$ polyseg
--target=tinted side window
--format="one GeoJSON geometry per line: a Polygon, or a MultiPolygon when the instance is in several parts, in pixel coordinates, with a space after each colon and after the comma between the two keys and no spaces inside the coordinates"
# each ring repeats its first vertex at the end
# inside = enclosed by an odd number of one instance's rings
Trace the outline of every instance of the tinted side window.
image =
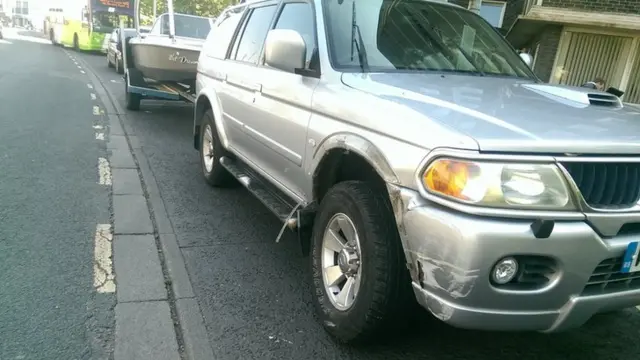
{"type": "Polygon", "coordinates": [[[257,63],[268,31],[270,28],[271,22],[276,9],[276,5],[272,5],[253,9],[248,20],[239,42],[235,56],[231,56],[231,58],[240,61],[253,63],[257,63]]]}
{"type": "Polygon", "coordinates": [[[235,8],[235,9],[224,12],[218,19],[208,37],[207,44],[208,49],[207,54],[215,58],[224,59],[226,55],[228,48],[237,27],[241,19],[244,8],[235,8]]]}
{"type": "Polygon", "coordinates": [[[284,5],[283,9],[277,21],[275,28],[278,29],[290,29],[299,32],[305,41],[307,55],[306,60],[308,65],[311,59],[314,50],[316,46],[315,37],[313,12],[310,3],[289,3],[284,5]]]}

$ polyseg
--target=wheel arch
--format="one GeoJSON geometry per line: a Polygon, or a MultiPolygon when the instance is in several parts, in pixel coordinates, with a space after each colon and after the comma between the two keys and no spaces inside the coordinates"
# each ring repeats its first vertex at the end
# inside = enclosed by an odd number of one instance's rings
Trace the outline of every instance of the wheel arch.
{"type": "Polygon", "coordinates": [[[202,89],[196,100],[194,110],[194,124],[193,128],[194,144],[194,149],[200,149],[200,134],[203,116],[208,110],[212,110],[214,118],[214,123],[223,147],[228,148],[228,139],[226,135],[226,130],[224,126],[222,110],[218,100],[217,93],[212,89],[202,89]]]}
{"type": "Polygon", "coordinates": [[[373,181],[383,186],[387,183],[399,183],[398,178],[381,150],[368,140],[356,134],[348,133],[339,133],[325,139],[317,148],[314,154],[311,169],[313,176],[313,185],[312,189],[313,199],[319,203],[330,187],[341,181],[354,180],[373,181]]]}

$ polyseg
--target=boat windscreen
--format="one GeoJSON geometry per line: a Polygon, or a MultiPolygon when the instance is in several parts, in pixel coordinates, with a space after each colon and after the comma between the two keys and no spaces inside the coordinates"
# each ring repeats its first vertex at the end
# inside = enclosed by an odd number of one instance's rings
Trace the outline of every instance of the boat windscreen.
{"type": "Polygon", "coordinates": [[[211,29],[210,19],[202,17],[188,16],[175,15],[174,19],[175,27],[175,35],[181,37],[188,37],[192,38],[205,39],[208,35],[211,29]]]}

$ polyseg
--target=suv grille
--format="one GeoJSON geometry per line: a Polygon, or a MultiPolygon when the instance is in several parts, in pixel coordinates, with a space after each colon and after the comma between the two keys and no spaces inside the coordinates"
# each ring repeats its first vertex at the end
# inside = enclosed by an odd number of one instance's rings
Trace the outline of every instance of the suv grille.
{"type": "Polygon", "coordinates": [[[630,290],[635,290],[640,288],[640,272],[626,273],[621,273],[620,270],[622,268],[623,258],[612,258],[602,261],[596,268],[590,277],[581,295],[596,295],[612,293],[630,290]]]}
{"type": "Polygon", "coordinates": [[[620,209],[632,207],[637,203],[640,197],[640,163],[593,163],[567,162],[562,164],[567,170],[580,190],[584,199],[588,205],[594,208],[607,209],[620,209]]]}

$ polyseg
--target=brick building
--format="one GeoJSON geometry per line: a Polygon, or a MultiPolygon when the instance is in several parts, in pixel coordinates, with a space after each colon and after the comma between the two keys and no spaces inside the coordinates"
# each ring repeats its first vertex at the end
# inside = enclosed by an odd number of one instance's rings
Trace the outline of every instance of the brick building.
{"type": "MultiPolygon", "coordinates": [[[[624,102],[640,103],[640,0],[505,0],[501,1],[483,0],[480,13],[487,20],[502,31],[508,40],[518,49],[528,49],[534,57],[534,71],[543,80],[558,84],[579,85],[598,76],[603,77],[609,85],[625,91],[624,102]]],[[[451,2],[468,8],[470,0],[449,0],[451,2]]]]}

